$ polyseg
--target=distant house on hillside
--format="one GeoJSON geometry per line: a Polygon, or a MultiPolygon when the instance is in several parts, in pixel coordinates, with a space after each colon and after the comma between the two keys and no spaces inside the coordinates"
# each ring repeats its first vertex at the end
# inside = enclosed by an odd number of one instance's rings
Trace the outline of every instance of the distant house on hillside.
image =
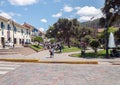
{"type": "Polygon", "coordinates": [[[104,29],[102,28],[98,28],[97,33],[100,33],[104,31],[104,29]]]}

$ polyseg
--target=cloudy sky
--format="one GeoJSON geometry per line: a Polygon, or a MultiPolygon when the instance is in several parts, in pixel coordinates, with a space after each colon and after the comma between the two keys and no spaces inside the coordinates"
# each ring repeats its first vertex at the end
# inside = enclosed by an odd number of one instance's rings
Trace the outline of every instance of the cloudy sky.
{"type": "Polygon", "coordinates": [[[101,11],[100,10],[104,5],[104,1],[106,0],[0,0],[0,15],[6,17],[6,18],[10,18],[14,20],[18,23],[23,24],[25,22],[26,22],[30,24],[39,29],[43,30],[47,30],[49,26],[53,24],[60,18],[77,18],[80,22],[89,21],[92,17],[97,18],[101,17],[102,15],[101,11]]]}

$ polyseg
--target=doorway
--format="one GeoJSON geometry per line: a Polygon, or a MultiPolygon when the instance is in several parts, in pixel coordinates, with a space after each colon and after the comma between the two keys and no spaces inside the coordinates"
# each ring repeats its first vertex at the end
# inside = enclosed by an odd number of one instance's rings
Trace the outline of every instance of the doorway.
{"type": "Polygon", "coordinates": [[[5,38],[3,37],[1,37],[1,43],[4,49],[5,45],[5,38]]]}

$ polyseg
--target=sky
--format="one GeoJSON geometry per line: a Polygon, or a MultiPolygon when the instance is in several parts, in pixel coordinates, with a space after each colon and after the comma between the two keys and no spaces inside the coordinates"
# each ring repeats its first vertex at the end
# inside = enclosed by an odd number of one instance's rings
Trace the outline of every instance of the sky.
{"type": "Polygon", "coordinates": [[[100,18],[102,15],[101,10],[100,10],[104,5],[105,0],[0,0],[0,15],[13,20],[20,24],[23,24],[24,22],[28,23],[36,28],[37,28],[42,31],[46,31],[49,27],[50,26],[51,26],[60,18],[69,18],[71,19],[76,18],[81,22],[90,21],[92,19],[100,18]]]}

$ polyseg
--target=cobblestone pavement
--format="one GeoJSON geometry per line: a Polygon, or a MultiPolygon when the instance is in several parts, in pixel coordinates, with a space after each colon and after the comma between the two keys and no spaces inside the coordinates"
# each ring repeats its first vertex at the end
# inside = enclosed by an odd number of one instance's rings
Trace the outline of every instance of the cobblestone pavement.
{"type": "Polygon", "coordinates": [[[9,72],[14,70],[20,66],[22,65],[22,63],[18,63],[8,62],[4,62],[0,61],[0,76],[3,76],[9,72]]]}
{"type": "Polygon", "coordinates": [[[19,67],[15,70],[6,74],[4,77],[0,77],[0,85],[120,85],[120,66],[116,65],[91,65],[69,64],[48,64],[32,63],[28,63],[19,67]]]}

